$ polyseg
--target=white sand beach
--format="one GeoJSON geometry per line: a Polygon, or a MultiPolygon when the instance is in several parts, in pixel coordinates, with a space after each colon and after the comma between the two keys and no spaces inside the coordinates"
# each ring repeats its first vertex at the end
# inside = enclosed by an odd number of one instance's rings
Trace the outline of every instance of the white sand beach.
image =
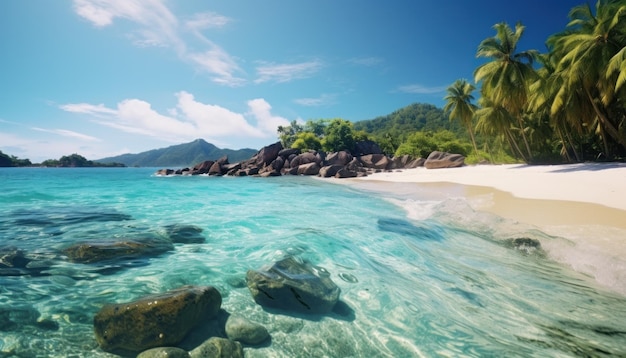
{"type": "Polygon", "coordinates": [[[376,192],[388,193],[408,199],[443,201],[462,197],[474,211],[492,213],[511,221],[531,225],[550,235],[564,238],[566,243],[542,242],[542,246],[548,251],[551,257],[568,265],[580,272],[593,277],[600,283],[626,295],[626,163],[584,163],[568,165],[536,166],[524,165],[481,165],[444,169],[430,169],[420,168],[378,173],[344,182],[359,188],[376,192]]]}

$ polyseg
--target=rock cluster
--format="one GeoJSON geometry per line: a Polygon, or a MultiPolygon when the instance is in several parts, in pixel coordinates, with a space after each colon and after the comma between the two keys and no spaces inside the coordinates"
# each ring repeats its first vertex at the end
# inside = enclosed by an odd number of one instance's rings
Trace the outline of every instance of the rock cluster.
{"type": "Polygon", "coordinates": [[[319,151],[312,151],[302,152],[298,149],[290,148],[283,148],[280,142],[264,147],[251,158],[245,161],[233,164],[229,163],[226,157],[213,161],[206,161],[196,164],[193,168],[171,169],[161,169],[156,172],[157,175],[209,175],[220,176],[224,175],[237,176],[246,176],[315,175],[324,177],[348,178],[366,175],[375,172],[424,166],[428,168],[439,168],[456,167],[464,165],[464,157],[458,154],[451,154],[443,152],[432,152],[428,159],[416,158],[407,155],[391,158],[381,152],[380,148],[373,142],[368,141],[358,142],[355,152],[342,151],[330,153],[319,151]]]}

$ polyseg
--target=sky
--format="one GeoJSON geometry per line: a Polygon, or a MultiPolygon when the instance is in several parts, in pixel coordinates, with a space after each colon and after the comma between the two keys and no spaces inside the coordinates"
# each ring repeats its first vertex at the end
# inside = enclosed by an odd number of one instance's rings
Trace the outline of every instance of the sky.
{"type": "Polygon", "coordinates": [[[473,71],[486,60],[475,58],[478,43],[495,35],[494,23],[522,24],[527,27],[517,50],[535,49],[544,52],[547,37],[566,28],[569,10],[584,0],[530,0],[505,2],[498,0],[379,1],[375,0],[231,0],[227,1],[189,0],[1,0],[0,5],[0,151],[36,162],[77,153],[91,160],[128,153],[137,153],[202,138],[223,149],[259,148],[277,141],[276,127],[295,121],[338,117],[354,121],[373,119],[414,103],[429,103],[443,108],[446,87],[461,77],[473,81],[473,71]]]}

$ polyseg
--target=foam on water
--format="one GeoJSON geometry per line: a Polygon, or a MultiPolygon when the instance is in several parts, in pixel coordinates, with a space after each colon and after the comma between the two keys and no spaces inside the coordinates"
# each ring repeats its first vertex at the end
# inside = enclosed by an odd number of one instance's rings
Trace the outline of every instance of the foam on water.
{"type": "MultiPolygon", "coordinates": [[[[507,238],[524,237],[539,239],[552,257],[552,243],[574,244],[553,232],[549,235],[529,226],[473,211],[465,201],[409,198],[382,200],[379,194],[301,177],[261,178],[153,177],[151,169],[95,169],[91,170],[0,170],[0,179],[9,190],[0,193],[0,247],[13,246],[21,249],[42,267],[30,275],[0,276],[0,356],[112,356],[99,350],[93,336],[92,317],[104,303],[123,302],[186,285],[214,285],[222,293],[224,310],[244,316],[265,326],[271,334],[271,344],[245,348],[246,357],[571,356],[626,355],[626,298],[608,290],[556,260],[535,253],[516,250],[506,244],[507,238]],[[341,289],[340,302],[329,315],[310,316],[262,308],[253,301],[245,284],[245,271],[262,267],[289,255],[313,263],[319,275],[328,275],[341,289]],[[205,244],[176,244],[172,252],[156,257],[102,265],[68,263],[58,251],[70,243],[87,239],[124,238],[145,235],[163,236],[168,224],[194,225],[203,229],[205,244]],[[27,199],[35,187],[37,195],[27,199]]],[[[181,345],[186,349],[207,338],[199,327],[181,345]]]]}

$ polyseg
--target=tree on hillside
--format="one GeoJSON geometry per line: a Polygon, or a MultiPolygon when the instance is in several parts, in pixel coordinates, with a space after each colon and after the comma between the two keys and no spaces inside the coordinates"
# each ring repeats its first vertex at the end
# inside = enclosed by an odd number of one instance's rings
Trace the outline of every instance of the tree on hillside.
{"type": "Polygon", "coordinates": [[[337,118],[330,121],[326,127],[324,133],[324,137],[322,142],[323,149],[329,152],[336,152],[344,150],[352,152],[355,146],[355,133],[351,122],[347,120],[337,118]]]}
{"type": "Polygon", "coordinates": [[[494,26],[496,32],[495,36],[484,40],[479,44],[476,56],[491,59],[491,61],[479,66],[474,73],[476,83],[481,83],[481,96],[488,98],[493,105],[507,111],[510,115],[506,117],[511,119],[510,127],[517,125],[526,150],[520,153],[523,159],[528,162],[532,160],[532,154],[529,142],[526,135],[526,128],[523,115],[528,99],[528,85],[537,78],[532,64],[538,53],[533,50],[517,52],[517,45],[526,28],[520,23],[516,24],[514,31],[507,23],[499,23],[494,26]]]}
{"type": "Polygon", "coordinates": [[[293,144],[297,138],[298,133],[303,132],[303,127],[295,120],[291,121],[289,126],[278,126],[277,131],[280,141],[284,148],[291,148],[293,144]]]}
{"type": "Polygon", "coordinates": [[[474,113],[477,107],[472,103],[471,103],[474,98],[472,93],[475,89],[475,87],[464,79],[459,79],[447,88],[447,94],[444,98],[447,102],[444,108],[445,112],[449,113],[450,119],[455,119],[461,122],[467,129],[475,152],[478,152],[473,129],[473,123],[474,113]]]}

